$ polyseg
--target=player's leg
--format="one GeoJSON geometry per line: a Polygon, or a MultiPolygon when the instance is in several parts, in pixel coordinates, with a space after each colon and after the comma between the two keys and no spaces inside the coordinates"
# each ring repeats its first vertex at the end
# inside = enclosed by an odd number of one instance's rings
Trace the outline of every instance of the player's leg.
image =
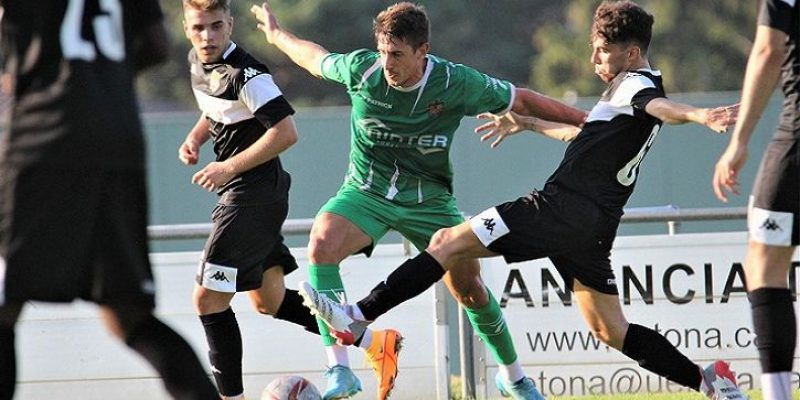
{"type": "Polygon", "coordinates": [[[244,392],[242,374],[242,365],[243,349],[241,332],[235,314],[230,305],[235,292],[222,292],[209,289],[198,284],[195,284],[193,295],[194,306],[204,330],[205,336],[209,347],[208,356],[212,372],[221,396],[225,399],[235,399],[242,398],[244,392]]]}
{"type": "MultiPolygon", "coordinates": [[[[15,326],[22,309],[22,304],[5,304],[0,307],[0,400],[12,400],[15,391],[16,379],[16,362],[15,339],[15,326]]],[[[1,257],[0,262],[3,262],[1,257]]]]}
{"type": "Polygon", "coordinates": [[[229,398],[236,398],[243,394],[242,369],[242,338],[236,317],[229,303],[236,292],[253,292],[263,286],[265,267],[278,265],[281,272],[278,280],[282,282],[282,270],[290,271],[297,268],[296,262],[285,246],[280,231],[288,212],[288,198],[265,205],[253,206],[217,205],[212,214],[213,226],[205,247],[194,293],[194,303],[203,326],[209,347],[209,354],[215,379],[222,395],[229,398]]]}
{"type": "Polygon", "coordinates": [[[605,293],[583,284],[577,278],[573,282],[573,289],[579,311],[596,338],[609,346],[618,350],[645,369],[691,389],[703,392],[712,398],[745,399],[735,385],[735,378],[723,362],[712,363],[706,379],[703,369],[685,356],[665,338],[654,330],[640,325],[628,323],[623,313],[618,294],[614,293],[605,293]],[[725,397],[715,397],[723,393],[715,393],[716,388],[709,382],[717,379],[727,386],[722,389],[725,397]]]}
{"type": "MultiPolygon", "coordinates": [[[[324,209],[315,219],[310,236],[309,249],[309,283],[321,294],[339,303],[344,302],[345,296],[343,284],[339,270],[339,265],[346,257],[372,245],[373,240],[347,218],[339,214],[328,212],[324,209]]],[[[331,336],[328,326],[323,320],[318,319],[318,327],[328,360],[328,370],[326,374],[328,378],[327,388],[323,396],[326,399],[345,398],[353,395],[361,390],[361,384],[350,368],[347,348],[336,343],[336,339],[331,336]]],[[[343,203],[336,203],[341,207],[343,203]]]]}
{"type": "Polygon", "coordinates": [[[184,339],[152,314],[155,305],[153,276],[150,268],[146,227],[147,222],[146,211],[147,203],[143,171],[110,173],[99,186],[103,195],[96,205],[97,218],[91,230],[93,237],[92,258],[84,261],[91,272],[81,278],[92,283],[86,285],[81,296],[101,304],[101,312],[110,331],[147,360],[161,375],[168,392],[177,399],[217,399],[218,394],[193,350],[184,339]]]}
{"type": "Polygon", "coordinates": [[[145,359],[159,374],[163,380],[166,389],[173,398],[189,400],[213,400],[219,398],[217,390],[210,382],[199,360],[190,345],[177,333],[154,316],[148,307],[121,305],[119,306],[100,306],[101,314],[109,331],[145,359]]]}
{"type": "Polygon", "coordinates": [[[791,400],[791,374],[797,336],[793,302],[787,279],[794,247],[766,245],[750,241],[745,269],[748,286],[754,330],[759,340],[757,344],[762,370],[761,382],[764,398],[778,400],[791,400]]]}
{"type": "Polygon", "coordinates": [[[791,398],[791,373],[797,337],[794,308],[787,277],[794,249],[800,241],[800,208],[800,168],[798,156],[800,149],[796,140],[773,140],[769,144],[761,163],[752,192],[748,214],[749,243],[745,268],[749,298],[762,371],[762,388],[765,399],[785,400],[791,398]]]}
{"type": "MultiPolygon", "coordinates": [[[[476,259],[469,259],[457,268],[452,269],[444,275],[443,280],[453,296],[463,307],[475,331],[482,339],[498,364],[503,379],[507,382],[516,382],[522,380],[525,376],[518,360],[511,336],[497,301],[482,281],[480,274],[480,262],[476,259]]],[[[431,244],[431,237],[440,229],[455,226],[465,221],[453,197],[442,197],[428,201],[422,205],[405,207],[396,228],[421,251],[431,244]]]]}
{"type": "Polygon", "coordinates": [[[298,291],[285,288],[284,279],[284,268],[279,265],[264,270],[261,287],[248,292],[248,296],[255,310],[261,314],[273,316],[277,319],[284,320],[299,325],[311,333],[319,334],[318,326],[316,319],[303,304],[303,300],[298,291]]]}

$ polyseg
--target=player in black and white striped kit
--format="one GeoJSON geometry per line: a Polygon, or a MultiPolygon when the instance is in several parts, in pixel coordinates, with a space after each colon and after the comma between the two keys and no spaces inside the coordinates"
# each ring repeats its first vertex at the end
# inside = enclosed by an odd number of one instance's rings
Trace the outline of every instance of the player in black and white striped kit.
{"type": "Polygon", "coordinates": [[[749,201],[748,220],[749,242],[745,265],[748,290],[762,371],[761,381],[764,398],[770,400],[791,400],[792,368],[797,336],[793,301],[787,278],[793,254],[800,241],[800,152],[797,145],[800,138],[800,19],[800,4],[795,0],[763,0],[759,14],[757,31],[747,67],[742,91],[741,112],[729,145],[716,165],[712,186],[720,200],[727,201],[726,191],[738,192],[738,174],[746,162],[749,140],[775,88],[780,80],[784,97],[783,108],[777,129],[764,154],[749,201]]]}
{"type": "MultiPolygon", "coordinates": [[[[25,301],[69,302],[79,298],[97,303],[109,331],[143,357],[159,373],[169,394],[178,399],[211,400],[219,397],[192,348],[183,338],[153,315],[155,287],[148,256],[145,150],[133,83],[134,75],[142,69],[165,60],[168,48],[162,13],[157,0],[108,0],[1,1],[4,11],[2,23],[3,53],[13,99],[8,127],[0,145],[0,283],[0,400],[9,400],[14,396],[16,376],[15,325],[25,301]]],[[[80,398],[85,391],[80,383],[73,385],[72,397],[80,398]]]]}
{"type": "Polygon", "coordinates": [[[285,289],[283,276],[297,269],[297,263],[284,243],[281,228],[288,215],[290,176],[282,167],[279,155],[297,141],[297,133],[292,116],[294,111],[274,81],[266,66],[230,40],[233,24],[229,0],[183,0],[184,30],[193,47],[189,54],[192,88],[202,114],[178,150],[179,159],[187,165],[197,164],[200,146],[212,140],[216,158],[193,175],[192,182],[218,194],[219,199],[212,213],[213,227],[205,246],[196,279],[194,303],[205,331],[213,374],[223,399],[243,399],[242,358],[242,337],[230,303],[237,292],[246,292],[257,312],[295,323],[318,335],[316,319],[305,308],[297,291],[285,289]]]}

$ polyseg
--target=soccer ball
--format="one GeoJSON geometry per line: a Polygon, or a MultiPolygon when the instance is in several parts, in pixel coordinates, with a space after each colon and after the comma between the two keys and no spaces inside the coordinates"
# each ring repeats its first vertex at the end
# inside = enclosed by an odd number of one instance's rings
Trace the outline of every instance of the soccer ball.
{"type": "Polygon", "coordinates": [[[321,400],[321,396],[319,391],[313,384],[303,377],[294,375],[288,375],[277,378],[269,383],[262,393],[261,400],[321,400]]]}

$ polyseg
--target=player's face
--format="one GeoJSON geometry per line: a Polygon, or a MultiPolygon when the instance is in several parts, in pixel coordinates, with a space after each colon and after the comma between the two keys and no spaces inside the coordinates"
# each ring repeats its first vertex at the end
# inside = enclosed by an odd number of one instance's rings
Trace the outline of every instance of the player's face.
{"type": "Polygon", "coordinates": [[[378,38],[377,48],[382,62],[384,75],[388,83],[393,86],[400,87],[409,87],[414,85],[422,78],[429,44],[425,43],[416,49],[405,42],[383,35],[378,38]]]}
{"type": "Polygon", "coordinates": [[[591,61],[595,67],[595,74],[599,76],[601,80],[607,83],[612,81],[620,72],[628,70],[633,64],[635,57],[635,45],[607,43],[603,38],[598,37],[593,39],[591,44],[592,50],[591,61]]]}
{"type": "Polygon", "coordinates": [[[229,47],[233,24],[233,20],[229,13],[223,10],[204,11],[195,9],[187,6],[184,10],[184,29],[186,36],[191,42],[201,62],[205,63],[221,61],[224,51],[229,47]]]}

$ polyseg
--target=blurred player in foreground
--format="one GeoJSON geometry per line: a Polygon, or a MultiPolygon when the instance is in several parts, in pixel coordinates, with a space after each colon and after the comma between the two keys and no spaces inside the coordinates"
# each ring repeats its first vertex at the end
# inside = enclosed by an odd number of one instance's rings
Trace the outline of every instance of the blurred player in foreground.
{"type": "Polygon", "coordinates": [[[11,78],[12,109],[7,131],[0,146],[0,319],[0,400],[12,399],[15,389],[16,371],[14,326],[26,301],[70,302],[79,298],[97,303],[109,331],[148,361],[161,377],[168,393],[178,399],[218,400],[217,392],[188,343],[153,315],[155,287],[148,256],[145,150],[133,85],[134,75],[144,68],[163,61],[168,53],[160,6],[156,0],[70,0],[49,2],[3,1],[2,37],[6,72],[11,78]]]}
{"type": "Polygon", "coordinates": [[[744,78],[741,105],[741,117],[736,124],[729,145],[717,163],[712,184],[716,195],[723,201],[727,201],[726,191],[738,193],[738,176],[747,158],[749,140],[778,82],[781,82],[785,100],[777,131],[765,151],[749,201],[748,218],[749,241],[745,264],[748,293],[762,370],[761,382],[765,400],[791,400],[791,374],[797,337],[794,305],[787,278],[793,253],[800,240],[800,152],[797,145],[800,138],[800,30],[800,4],[793,0],[763,0],[759,15],[757,31],[744,78]]]}

